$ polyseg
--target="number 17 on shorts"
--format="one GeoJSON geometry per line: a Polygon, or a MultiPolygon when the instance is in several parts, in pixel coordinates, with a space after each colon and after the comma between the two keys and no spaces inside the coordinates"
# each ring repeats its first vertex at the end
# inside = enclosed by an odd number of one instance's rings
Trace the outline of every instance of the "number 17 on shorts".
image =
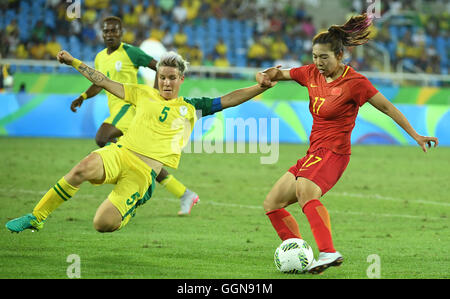
{"type": "Polygon", "coordinates": [[[345,170],[349,162],[350,155],[345,155],[337,154],[326,148],[321,148],[313,152],[309,153],[289,169],[289,171],[297,177],[303,177],[312,181],[320,187],[323,195],[331,189],[337,182],[345,170]]]}

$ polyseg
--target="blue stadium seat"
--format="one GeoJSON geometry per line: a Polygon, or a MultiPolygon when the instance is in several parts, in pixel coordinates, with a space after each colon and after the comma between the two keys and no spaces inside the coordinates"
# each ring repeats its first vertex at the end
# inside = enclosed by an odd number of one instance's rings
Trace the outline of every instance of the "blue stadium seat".
{"type": "Polygon", "coordinates": [[[45,66],[44,68],[44,72],[47,73],[51,73],[55,72],[55,67],[51,66],[45,66]]]}
{"type": "Polygon", "coordinates": [[[20,1],[19,8],[19,10],[29,10],[31,7],[28,1],[20,1]]]}
{"type": "Polygon", "coordinates": [[[120,8],[118,4],[113,2],[114,3],[110,3],[111,15],[119,15],[120,11],[120,8]]]}
{"type": "MultiPolygon", "coordinates": [[[[61,35],[57,35],[56,38],[56,40],[60,45],[62,49],[69,49],[69,44],[66,37],[61,35]]],[[[50,41],[50,36],[49,39],[50,41]]]]}
{"type": "Polygon", "coordinates": [[[236,62],[236,66],[241,67],[247,67],[247,59],[244,57],[245,58],[237,57],[236,62]]]}
{"type": "Polygon", "coordinates": [[[81,56],[80,56],[82,60],[87,61],[93,61],[94,59],[95,54],[93,49],[91,46],[87,45],[86,45],[81,48],[81,56]]]}
{"type": "Polygon", "coordinates": [[[193,27],[189,25],[188,25],[181,27],[183,28],[183,32],[186,34],[187,38],[187,45],[189,46],[193,46],[194,44],[195,35],[193,27]]]}
{"type": "Polygon", "coordinates": [[[207,35],[207,31],[205,30],[204,26],[203,26],[198,25],[193,28],[193,32],[200,37],[203,38],[207,35]]]}
{"type": "MultiPolygon", "coordinates": [[[[444,54],[445,53],[446,46],[446,42],[444,38],[442,36],[438,36],[436,39],[436,49],[440,52],[444,54]]],[[[444,56],[446,55],[442,55],[444,56]]]]}
{"type": "Polygon", "coordinates": [[[62,66],[57,68],[57,72],[60,73],[66,74],[70,73],[71,69],[70,67],[64,67],[62,66]]]}
{"type": "Polygon", "coordinates": [[[216,18],[214,17],[209,17],[207,21],[207,27],[212,27],[217,29],[218,25],[218,22],[216,18]]]}
{"type": "Polygon", "coordinates": [[[399,38],[399,33],[398,26],[396,26],[392,25],[394,26],[389,26],[389,30],[391,38],[395,41],[397,41],[399,38]]]}
{"type": "Polygon", "coordinates": [[[44,66],[33,66],[32,68],[32,72],[37,73],[43,73],[44,71],[44,66]]]}
{"type": "Polygon", "coordinates": [[[122,3],[122,10],[123,14],[130,14],[131,10],[131,6],[130,5],[126,3],[122,3]]]}
{"type": "Polygon", "coordinates": [[[19,71],[20,72],[21,72],[25,73],[30,72],[32,71],[31,66],[23,65],[18,67],[19,71]]]}
{"type": "Polygon", "coordinates": [[[241,33],[242,31],[242,27],[243,27],[241,23],[241,21],[237,20],[232,20],[231,23],[231,27],[232,31],[236,33],[237,32],[241,33]]]}
{"type": "Polygon", "coordinates": [[[428,47],[432,44],[432,41],[431,36],[427,35],[425,37],[425,46],[428,47]]]}
{"type": "Polygon", "coordinates": [[[170,31],[172,35],[176,34],[179,30],[179,25],[177,23],[173,23],[173,21],[170,26],[170,31]]]}
{"type": "Polygon", "coordinates": [[[54,29],[56,25],[56,18],[54,12],[51,10],[46,10],[45,15],[44,21],[45,25],[49,27],[50,28],[54,29]]]}
{"type": "Polygon", "coordinates": [[[401,39],[406,33],[409,29],[409,27],[407,26],[399,26],[397,30],[398,30],[398,37],[401,39]]]}
{"type": "Polygon", "coordinates": [[[266,60],[262,62],[261,67],[262,68],[268,68],[273,66],[273,62],[269,60],[266,60]]]}
{"type": "Polygon", "coordinates": [[[229,33],[231,28],[230,22],[227,18],[223,18],[219,20],[219,26],[218,28],[220,32],[224,33],[229,33]]]}

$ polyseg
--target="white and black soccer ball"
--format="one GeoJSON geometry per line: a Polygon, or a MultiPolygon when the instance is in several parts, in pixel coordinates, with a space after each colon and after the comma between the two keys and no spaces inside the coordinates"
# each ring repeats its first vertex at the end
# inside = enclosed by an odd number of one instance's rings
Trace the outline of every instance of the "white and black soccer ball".
{"type": "Polygon", "coordinates": [[[286,240],[282,242],[275,252],[274,257],[274,261],[276,266],[278,270],[284,273],[302,273],[306,271],[311,264],[314,258],[314,254],[312,249],[307,242],[302,239],[296,238],[292,238],[286,240]]]}

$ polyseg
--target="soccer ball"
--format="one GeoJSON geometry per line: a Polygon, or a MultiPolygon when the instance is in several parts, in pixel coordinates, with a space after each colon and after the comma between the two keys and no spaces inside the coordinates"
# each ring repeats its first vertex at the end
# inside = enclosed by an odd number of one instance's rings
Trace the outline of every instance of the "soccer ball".
{"type": "Polygon", "coordinates": [[[304,240],[297,238],[291,238],[282,242],[275,252],[274,257],[274,261],[276,266],[278,270],[284,273],[292,273],[296,274],[305,272],[312,262],[314,258],[314,255],[311,247],[304,240]]]}

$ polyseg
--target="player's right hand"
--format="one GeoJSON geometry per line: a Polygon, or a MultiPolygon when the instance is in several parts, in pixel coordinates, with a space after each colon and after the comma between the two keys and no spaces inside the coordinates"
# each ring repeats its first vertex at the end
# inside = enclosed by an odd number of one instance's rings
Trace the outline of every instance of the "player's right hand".
{"type": "Polygon", "coordinates": [[[81,96],[75,100],[71,103],[70,110],[71,108],[72,112],[77,112],[77,107],[81,107],[82,104],[84,100],[81,96]]]}
{"type": "Polygon", "coordinates": [[[73,57],[70,53],[64,50],[63,50],[59,52],[56,57],[59,62],[70,66],[71,65],[74,58],[73,57]]]}
{"type": "Polygon", "coordinates": [[[434,145],[434,147],[437,147],[439,143],[438,138],[434,137],[424,136],[418,136],[416,139],[416,141],[425,153],[427,152],[427,148],[431,148],[432,146],[432,142],[434,145]]]}

